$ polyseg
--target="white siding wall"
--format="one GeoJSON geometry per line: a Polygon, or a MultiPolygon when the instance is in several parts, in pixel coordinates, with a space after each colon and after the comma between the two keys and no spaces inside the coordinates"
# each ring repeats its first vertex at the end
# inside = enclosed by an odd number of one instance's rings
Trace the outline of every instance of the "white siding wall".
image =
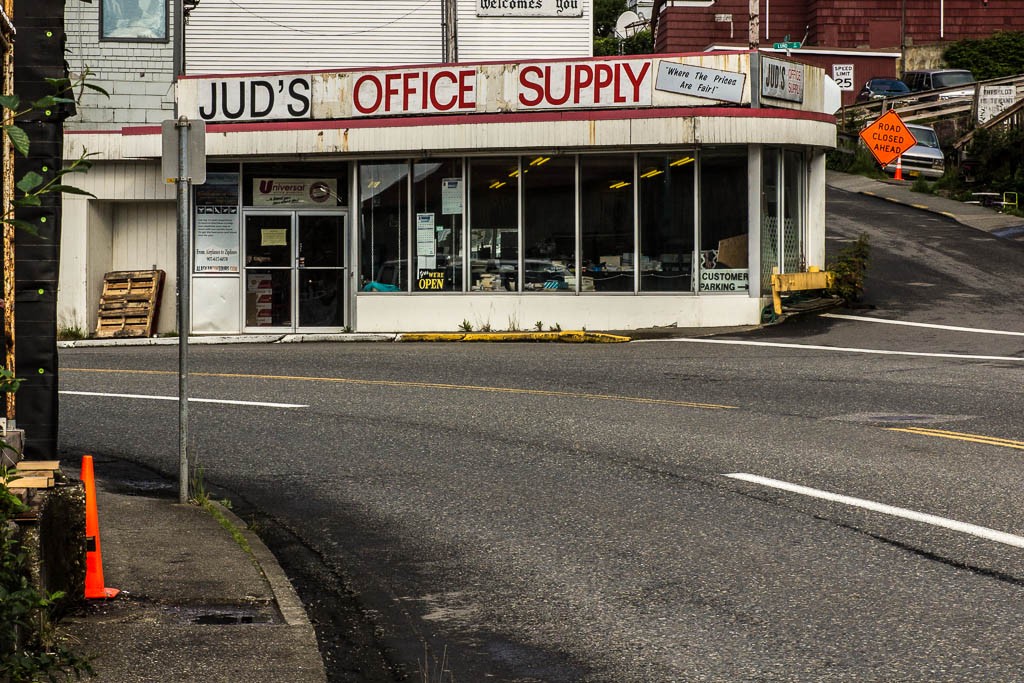
{"type": "MultiPolygon", "coordinates": [[[[192,74],[213,74],[384,66],[441,62],[441,0],[320,0],[300,4],[281,0],[204,0],[191,16],[186,32],[188,72],[192,74]]],[[[587,57],[592,55],[590,0],[582,17],[512,19],[504,17],[476,17],[476,0],[457,0],[459,61],[517,60],[523,58],[587,57]]]]}
{"type": "Polygon", "coordinates": [[[115,270],[145,270],[155,267],[164,270],[166,275],[157,330],[161,332],[175,330],[176,215],[174,186],[163,182],[158,162],[98,162],[88,174],[73,177],[75,185],[96,195],[95,199],[77,195],[66,195],[62,221],[62,246],[60,280],[58,296],[58,320],[61,325],[76,325],[94,332],[96,324],[96,304],[102,290],[103,274],[115,270]]]}
{"type": "Polygon", "coordinates": [[[580,58],[593,56],[593,40],[591,0],[585,0],[582,17],[476,17],[477,0],[460,0],[458,15],[458,56],[460,62],[520,60],[555,58],[580,58]]]}
{"type": "Polygon", "coordinates": [[[166,273],[156,328],[158,332],[174,330],[176,326],[176,305],[175,301],[176,281],[176,205],[172,202],[118,202],[113,207],[112,255],[111,271],[160,269],[166,273]]]}
{"type": "Polygon", "coordinates": [[[67,60],[73,77],[88,69],[95,74],[89,81],[103,88],[110,94],[109,98],[88,90],[84,91],[78,109],[78,115],[65,123],[68,130],[97,130],[119,128],[126,125],[153,124],[173,117],[174,101],[172,85],[173,65],[173,43],[169,40],[165,43],[141,42],[99,42],[99,0],[93,2],[68,2],[65,11],[65,30],[67,34],[67,60]]]}
{"type": "Polygon", "coordinates": [[[247,0],[243,3],[226,0],[204,0],[192,14],[186,30],[187,71],[192,74],[341,68],[371,65],[391,65],[407,63],[441,62],[441,3],[436,0],[377,0],[370,2],[351,0],[318,0],[302,3],[279,0],[247,0]]]}

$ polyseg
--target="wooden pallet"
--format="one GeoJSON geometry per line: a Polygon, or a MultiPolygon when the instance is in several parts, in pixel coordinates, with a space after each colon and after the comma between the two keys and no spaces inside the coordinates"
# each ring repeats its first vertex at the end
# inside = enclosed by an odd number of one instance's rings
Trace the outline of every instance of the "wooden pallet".
{"type": "Polygon", "coordinates": [[[60,465],[58,461],[21,461],[15,465],[14,476],[9,482],[9,489],[50,488],[54,486],[56,472],[60,470],[60,465]]]}
{"type": "Polygon", "coordinates": [[[130,337],[150,337],[153,333],[157,318],[164,276],[163,270],[149,270],[147,271],[118,271],[106,273],[104,277],[104,286],[98,309],[97,338],[130,337]]]}

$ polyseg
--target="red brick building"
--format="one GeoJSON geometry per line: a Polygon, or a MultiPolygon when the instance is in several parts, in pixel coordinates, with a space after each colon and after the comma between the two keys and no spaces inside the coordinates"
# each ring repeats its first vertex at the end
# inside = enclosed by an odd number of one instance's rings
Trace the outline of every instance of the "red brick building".
{"type": "MultiPolygon", "coordinates": [[[[760,0],[758,38],[762,48],[781,41],[788,35],[795,42],[807,37],[805,45],[830,48],[897,48],[901,46],[901,32],[905,25],[907,46],[949,42],[970,38],[985,38],[998,31],[1024,31],[1024,0],[864,0],[855,3],[827,0],[760,0]]],[[[655,0],[652,23],[655,33],[655,51],[660,52],[702,51],[710,45],[748,43],[749,3],[745,0],[655,0]]]]}
{"type": "MultiPolygon", "coordinates": [[[[941,45],[969,38],[985,38],[999,31],[1024,31],[1024,0],[865,0],[854,3],[835,0],[760,0],[758,42],[762,50],[772,51],[774,44],[786,41],[803,42],[801,49],[792,51],[790,58],[822,67],[839,82],[841,73],[849,78],[843,87],[843,104],[851,104],[862,85],[869,78],[898,76],[901,69],[901,46],[941,45]]],[[[690,52],[721,48],[746,48],[749,43],[749,0],[655,0],[652,16],[655,52],[690,52]]],[[[939,52],[928,58],[937,62],[939,52]]]]}

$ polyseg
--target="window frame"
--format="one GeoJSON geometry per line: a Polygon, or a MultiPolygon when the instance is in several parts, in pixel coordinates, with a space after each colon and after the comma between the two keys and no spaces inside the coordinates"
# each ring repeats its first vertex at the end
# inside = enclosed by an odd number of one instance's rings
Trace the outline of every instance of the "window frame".
{"type": "MultiPolygon", "coordinates": [[[[163,36],[158,38],[153,38],[137,36],[107,36],[105,26],[105,13],[107,4],[112,0],[99,0],[99,15],[98,30],[100,42],[135,43],[166,43],[170,42],[170,0],[158,0],[163,6],[163,13],[164,17],[163,28],[163,36]]],[[[139,0],[132,0],[136,2],[139,0]]]]}

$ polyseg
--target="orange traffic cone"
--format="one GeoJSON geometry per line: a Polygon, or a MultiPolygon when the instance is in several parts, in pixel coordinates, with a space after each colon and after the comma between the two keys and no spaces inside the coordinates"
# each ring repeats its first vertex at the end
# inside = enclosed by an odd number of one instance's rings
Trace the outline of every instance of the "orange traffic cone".
{"type": "Polygon", "coordinates": [[[92,456],[86,455],[82,458],[81,477],[84,484],[86,503],[86,543],[87,549],[86,562],[85,599],[107,599],[115,597],[121,590],[105,587],[102,564],[102,558],[92,456]]]}
{"type": "Polygon", "coordinates": [[[896,180],[900,180],[900,181],[904,180],[902,173],[902,167],[901,163],[902,155],[898,155],[896,162],[896,168],[894,178],[896,180]]]}

